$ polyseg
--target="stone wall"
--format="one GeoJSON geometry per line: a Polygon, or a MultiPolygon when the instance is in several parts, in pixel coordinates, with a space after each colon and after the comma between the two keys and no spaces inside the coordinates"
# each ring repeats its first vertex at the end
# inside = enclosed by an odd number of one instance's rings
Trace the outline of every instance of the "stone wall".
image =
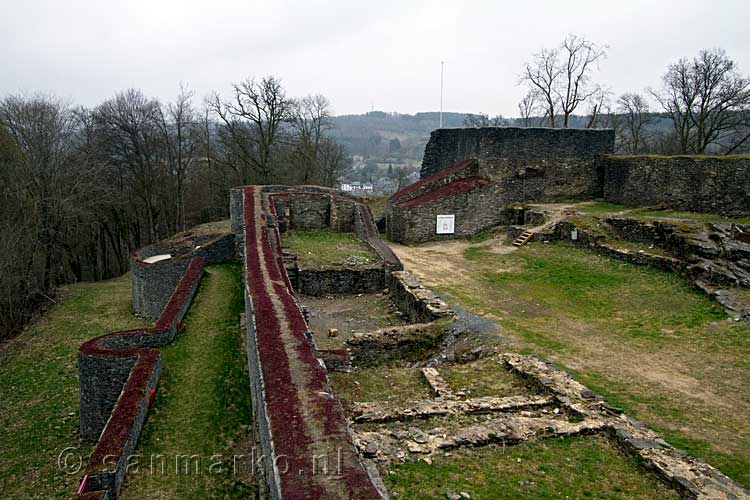
{"type": "Polygon", "coordinates": [[[441,129],[434,131],[426,148],[421,173],[423,179],[391,196],[386,208],[386,227],[390,239],[409,244],[428,241],[468,237],[486,228],[508,223],[505,208],[515,204],[601,197],[603,173],[601,162],[602,155],[613,153],[614,135],[612,130],[557,129],[504,127],[487,128],[441,129]],[[455,233],[436,235],[436,215],[455,215],[455,233]]]}
{"type": "Polygon", "coordinates": [[[451,316],[453,312],[444,301],[439,298],[431,291],[423,286],[416,277],[407,271],[401,271],[388,274],[388,286],[391,299],[401,312],[408,318],[411,323],[428,323],[443,318],[451,316]]]}
{"type": "Polygon", "coordinates": [[[645,156],[609,156],[603,160],[604,166],[603,196],[607,201],[636,206],[649,206],[660,205],[682,211],[707,212],[730,215],[750,213],[750,157],[667,157],[645,156]]]}
{"type": "Polygon", "coordinates": [[[422,165],[421,177],[425,178],[468,158],[477,158],[480,162],[503,160],[521,160],[533,165],[539,160],[586,159],[592,160],[603,154],[612,154],[614,147],[614,130],[528,128],[510,127],[485,127],[474,128],[440,129],[433,131],[426,147],[422,165]]]}
{"type": "Polygon", "coordinates": [[[307,295],[315,296],[336,295],[346,295],[360,293],[371,293],[381,291],[385,286],[385,272],[382,266],[359,267],[339,269],[299,269],[295,272],[297,280],[293,280],[293,285],[298,292],[307,295]]]}
{"type": "Polygon", "coordinates": [[[179,332],[184,318],[201,281],[203,260],[198,257],[190,260],[154,327],[113,333],[92,339],[81,346],[78,355],[79,401],[80,411],[79,430],[83,438],[98,439],[85,468],[80,488],[83,498],[116,498],[126,474],[130,457],[133,453],[155,391],[161,369],[161,356],[158,349],[172,342],[179,332]]]}
{"type": "MultiPolygon", "coordinates": [[[[270,216],[275,219],[274,224],[282,234],[289,229],[328,229],[338,232],[353,232],[359,239],[376,253],[387,270],[399,270],[404,267],[391,249],[381,239],[369,207],[357,198],[333,189],[315,186],[297,186],[293,187],[273,185],[263,187],[263,191],[273,201],[270,216]]],[[[231,228],[234,232],[239,229],[242,214],[239,201],[242,189],[233,189],[231,194],[230,211],[231,228]]],[[[245,235],[237,234],[238,241],[243,239],[245,235]]]]}
{"type": "MultiPolygon", "coordinates": [[[[323,362],[315,356],[307,324],[297,301],[285,269],[280,240],[281,225],[295,219],[292,213],[284,214],[282,205],[286,199],[292,212],[295,205],[295,189],[288,189],[288,198],[279,195],[279,187],[248,186],[241,189],[243,203],[239,212],[236,204],[232,204],[232,226],[244,232],[244,247],[243,256],[246,278],[247,347],[255,427],[260,446],[262,471],[269,497],[275,500],[303,498],[383,498],[358,456],[341,403],[332,394],[323,362]],[[327,461],[327,468],[336,469],[335,475],[319,471],[321,459],[327,461]]],[[[316,217],[305,219],[316,225],[321,218],[316,217]]],[[[326,206],[316,200],[314,204],[319,208],[326,206]]],[[[309,201],[310,197],[301,195],[300,200],[309,201]]]]}
{"type": "Polygon", "coordinates": [[[231,260],[235,255],[234,233],[224,234],[203,235],[180,241],[165,241],[137,249],[131,254],[130,265],[132,284],[132,303],[135,314],[153,320],[158,319],[178,283],[192,259],[199,257],[208,265],[231,260]],[[143,261],[151,256],[170,254],[172,258],[153,263],[143,261]]]}

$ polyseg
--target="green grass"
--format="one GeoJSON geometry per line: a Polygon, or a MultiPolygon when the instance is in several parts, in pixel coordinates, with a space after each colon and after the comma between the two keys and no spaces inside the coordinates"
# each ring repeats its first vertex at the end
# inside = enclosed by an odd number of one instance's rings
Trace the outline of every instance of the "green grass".
{"type": "Polygon", "coordinates": [[[185,320],[187,328],[171,345],[162,349],[163,367],[154,405],[142,433],[135,453],[141,456],[142,467],[130,474],[121,498],[249,498],[255,489],[248,483],[249,460],[241,460],[237,473],[233,474],[233,455],[248,454],[252,445],[246,430],[251,424],[250,390],[239,320],[243,307],[241,267],[235,263],[208,267],[203,283],[185,320]],[[179,455],[196,456],[186,475],[182,461],[179,471],[175,472],[175,458],[179,455]],[[155,460],[155,473],[151,468],[151,457],[165,457],[165,466],[162,472],[160,459],[155,460]]]}
{"type": "Polygon", "coordinates": [[[607,158],[615,160],[620,159],[636,159],[640,158],[655,159],[673,159],[678,158],[700,160],[719,160],[730,161],[740,159],[746,159],[750,158],[750,155],[746,154],[730,155],[669,155],[647,154],[639,154],[637,155],[608,155],[607,158]]]}
{"type": "MultiPolygon", "coordinates": [[[[694,456],[707,460],[726,474],[747,487],[750,482],[750,457],[724,452],[716,449],[706,440],[688,436],[674,429],[684,417],[685,412],[691,412],[689,406],[671,401],[667,398],[656,393],[649,393],[645,391],[633,391],[629,386],[595,371],[589,370],[580,373],[572,369],[571,374],[579,381],[595,392],[605,397],[608,403],[620,408],[630,414],[638,414],[647,411],[658,414],[660,421],[669,422],[668,426],[652,425],[652,428],[674,446],[685,451],[694,456]]],[[[711,416],[707,414],[704,418],[709,420],[711,416]]]]}
{"type": "Polygon", "coordinates": [[[510,254],[495,254],[477,249],[466,252],[464,264],[475,279],[442,286],[441,290],[468,309],[497,318],[503,333],[518,342],[518,349],[543,355],[574,372],[580,381],[659,430],[671,441],[715,465],[746,487],[750,487],[750,424],[746,417],[750,409],[750,324],[729,321],[721,306],[691,288],[687,281],[676,275],[599,256],[568,244],[557,243],[544,245],[530,245],[510,254]]]}
{"type": "Polygon", "coordinates": [[[435,456],[431,465],[421,461],[394,464],[384,477],[392,498],[418,500],[446,498],[446,491],[467,492],[473,500],[527,499],[580,499],[585,498],[615,500],[636,499],[678,499],[678,495],[642,469],[631,459],[620,452],[604,438],[597,436],[587,436],[530,442],[511,447],[490,446],[479,448],[466,448],[435,456]]]}
{"type": "Polygon", "coordinates": [[[115,330],[141,327],[146,324],[131,314],[130,274],[108,281],[70,285],[62,290],[62,301],[36,323],[31,325],[17,337],[0,346],[0,465],[0,489],[2,498],[70,498],[76,490],[81,474],[66,474],[57,468],[58,454],[66,447],[75,447],[74,455],[80,458],[84,465],[94,443],[79,441],[77,436],[78,416],[77,350],[84,341],[115,330]]]}
{"type": "Polygon", "coordinates": [[[608,202],[599,201],[599,202],[580,204],[575,207],[576,211],[590,215],[601,215],[630,209],[627,206],[608,202]]]}
{"type": "Polygon", "coordinates": [[[512,374],[501,365],[496,357],[490,356],[465,364],[442,365],[438,371],[454,392],[463,391],[467,398],[479,398],[487,396],[498,397],[530,394],[529,390],[518,377],[512,374]]]}
{"type": "Polygon", "coordinates": [[[728,217],[716,214],[691,212],[687,212],[659,209],[642,208],[628,212],[627,216],[648,221],[670,219],[676,219],[695,222],[731,222],[745,224],[750,223],[750,216],[728,217]]]}
{"type": "Polygon", "coordinates": [[[370,209],[375,220],[377,221],[384,213],[387,202],[388,197],[384,196],[369,196],[361,199],[370,209]]]}
{"type": "Polygon", "coordinates": [[[582,203],[574,208],[585,217],[574,217],[570,219],[581,227],[592,227],[591,217],[584,216],[604,217],[610,214],[623,212],[621,216],[650,221],[666,219],[677,219],[692,222],[723,222],[750,223],[750,216],[729,217],[718,214],[678,211],[671,210],[655,207],[635,207],[599,201],[592,203],[582,203]]]}
{"type": "Polygon", "coordinates": [[[373,265],[378,263],[378,257],[351,233],[342,233],[325,230],[292,230],[282,235],[282,244],[298,257],[298,262],[301,268],[320,268],[341,267],[347,265],[373,265]]]}
{"type": "Polygon", "coordinates": [[[469,241],[469,242],[475,244],[484,242],[494,238],[500,234],[505,228],[490,227],[482,230],[466,239],[469,241]]]}
{"type": "Polygon", "coordinates": [[[475,261],[487,256],[491,254],[489,251],[489,246],[483,246],[473,246],[467,247],[464,251],[464,257],[468,260],[475,261]]]}

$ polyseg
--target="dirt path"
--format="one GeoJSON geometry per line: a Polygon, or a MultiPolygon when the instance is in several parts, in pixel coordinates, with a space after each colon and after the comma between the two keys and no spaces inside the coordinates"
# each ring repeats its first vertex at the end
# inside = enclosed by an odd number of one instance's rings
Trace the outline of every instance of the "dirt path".
{"type": "MultiPolygon", "coordinates": [[[[412,246],[390,243],[391,247],[407,269],[415,274],[429,286],[436,287],[459,284],[472,280],[469,269],[471,262],[464,259],[464,251],[471,246],[482,246],[490,252],[498,254],[505,254],[515,252],[518,248],[509,244],[506,236],[502,234],[479,244],[461,240],[435,242],[412,246]]],[[[533,232],[540,232],[553,226],[574,212],[576,207],[590,202],[586,202],[578,204],[538,204],[532,206],[545,212],[547,220],[542,224],[528,229],[533,232]]]]}
{"type": "MultiPolygon", "coordinates": [[[[747,451],[750,440],[746,419],[750,406],[745,389],[750,374],[742,360],[742,352],[748,348],[743,327],[730,322],[701,320],[691,324],[690,314],[700,315],[702,308],[679,284],[663,290],[683,296],[692,309],[676,308],[661,316],[657,308],[647,304],[639,317],[628,315],[629,293],[640,293],[647,280],[626,289],[622,300],[609,296],[603,288],[602,299],[613,314],[587,318],[570,309],[569,301],[545,295],[549,290],[535,290],[533,282],[514,289],[499,289],[481,278],[484,272],[498,273],[508,266],[518,266],[508,270],[519,273],[523,260],[515,257],[467,259],[464,253],[467,248],[479,246],[492,253],[511,253],[517,250],[502,236],[480,243],[453,241],[410,246],[390,244],[407,270],[418,276],[425,286],[449,291],[461,305],[499,320],[504,332],[518,347],[531,349],[577,372],[582,381],[606,391],[619,403],[630,405],[635,416],[667,432],[670,438],[746,484],[750,484],[750,455],[747,451]],[[676,342],[674,336],[685,339],[676,342]]],[[[549,219],[534,230],[545,230],[564,218],[576,205],[535,205],[547,212],[549,219]]],[[[565,255],[553,253],[548,262],[567,261],[565,255]]],[[[528,251],[530,256],[546,254],[540,245],[528,251]]],[[[574,261],[587,263],[587,257],[571,257],[574,261]]],[[[662,303],[668,308],[671,301],[664,299],[662,303]]]]}

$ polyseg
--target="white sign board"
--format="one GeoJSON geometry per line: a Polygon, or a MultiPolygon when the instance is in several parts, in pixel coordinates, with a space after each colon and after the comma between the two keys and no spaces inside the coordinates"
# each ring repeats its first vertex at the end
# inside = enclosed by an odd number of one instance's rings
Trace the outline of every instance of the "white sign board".
{"type": "Polygon", "coordinates": [[[455,215],[437,215],[436,234],[454,234],[455,215]]]}

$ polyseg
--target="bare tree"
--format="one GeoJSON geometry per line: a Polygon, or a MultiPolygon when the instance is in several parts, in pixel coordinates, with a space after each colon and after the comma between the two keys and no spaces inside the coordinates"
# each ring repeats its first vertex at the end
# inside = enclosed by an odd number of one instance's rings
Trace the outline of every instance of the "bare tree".
{"type": "Polygon", "coordinates": [[[728,154],[732,153],[750,139],[750,80],[739,73],[734,62],[720,48],[710,50],[701,50],[697,56],[691,60],[683,59],[669,66],[663,78],[663,87],[661,91],[650,91],[672,119],[680,153],[704,154],[711,146],[728,154]]]}
{"type": "Polygon", "coordinates": [[[636,154],[647,150],[647,126],[653,121],[653,117],[649,112],[649,106],[647,100],[642,95],[634,93],[625,93],[617,100],[617,110],[622,118],[622,125],[620,150],[621,149],[630,154],[636,154]]]}
{"type": "Polygon", "coordinates": [[[163,133],[160,126],[161,120],[161,111],[158,101],[148,98],[137,90],[131,89],[120,93],[98,106],[94,111],[94,116],[103,162],[114,169],[114,175],[120,178],[120,181],[129,184],[133,194],[142,202],[146,215],[148,242],[155,241],[159,238],[160,196],[163,186],[163,180],[165,158],[163,133]]]}
{"type": "Polygon", "coordinates": [[[292,155],[294,170],[301,172],[301,180],[303,184],[309,184],[321,171],[321,144],[326,135],[333,127],[330,114],[330,104],[327,97],[317,94],[293,100],[290,107],[290,121],[295,134],[292,155]]]}
{"type": "Polygon", "coordinates": [[[591,74],[600,60],[606,57],[606,46],[599,46],[585,38],[570,34],[556,49],[544,49],[532,57],[532,61],[526,64],[521,80],[529,85],[531,91],[535,92],[544,107],[544,113],[553,129],[557,126],[557,116],[562,113],[564,128],[569,126],[570,117],[580,105],[597,95],[600,90],[592,81],[591,74]]]}
{"type": "Polygon", "coordinates": [[[343,171],[350,166],[351,160],[348,155],[345,148],[330,137],[325,137],[321,140],[320,149],[320,155],[321,181],[324,186],[335,187],[343,171]]]}
{"type": "Polygon", "coordinates": [[[491,118],[488,114],[482,113],[477,114],[467,114],[464,119],[464,127],[478,128],[485,127],[496,127],[506,125],[507,121],[501,114],[491,118]]]}
{"type": "Polygon", "coordinates": [[[532,118],[538,107],[538,91],[534,89],[529,89],[518,105],[519,113],[524,127],[530,127],[532,118]]]}
{"type": "Polygon", "coordinates": [[[538,53],[533,55],[531,62],[526,64],[521,80],[527,83],[532,91],[536,92],[540,100],[543,104],[545,114],[552,128],[556,128],[557,92],[557,88],[559,85],[559,79],[562,74],[562,69],[559,63],[559,49],[553,49],[551,50],[543,49],[538,53]]]}
{"type": "Polygon", "coordinates": [[[598,46],[584,38],[573,35],[569,35],[562,44],[560,51],[562,62],[561,67],[562,83],[556,90],[563,115],[563,127],[568,128],[570,117],[579,105],[600,93],[601,89],[591,82],[591,72],[601,59],[606,57],[606,47],[598,46]]]}
{"type": "Polygon", "coordinates": [[[188,172],[195,160],[200,144],[200,132],[195,110],[192,104],[193,93],[181,85],[176,101],[167,105],[165,110],[159,107],[160,125],[164,141],[167,161],[170,175],[174,178],[176,199],[175,216],[175,230],[185,231],[185,182],[188,172]]]}
{"type": "Polygon", "coordinates": [[[279,139],[282,124],[288,121],[291,103],[287,97],[280,80],[272,76],[267,76],[258,81],[252,78],[233,85],[233,99],[224,102],[215,94],[208,103],[222,121],[234,142],[233,146],[245,161],[249,161],[258,177],[260,183],[267,184],[271,179],[272,155],[279,139]]]}

